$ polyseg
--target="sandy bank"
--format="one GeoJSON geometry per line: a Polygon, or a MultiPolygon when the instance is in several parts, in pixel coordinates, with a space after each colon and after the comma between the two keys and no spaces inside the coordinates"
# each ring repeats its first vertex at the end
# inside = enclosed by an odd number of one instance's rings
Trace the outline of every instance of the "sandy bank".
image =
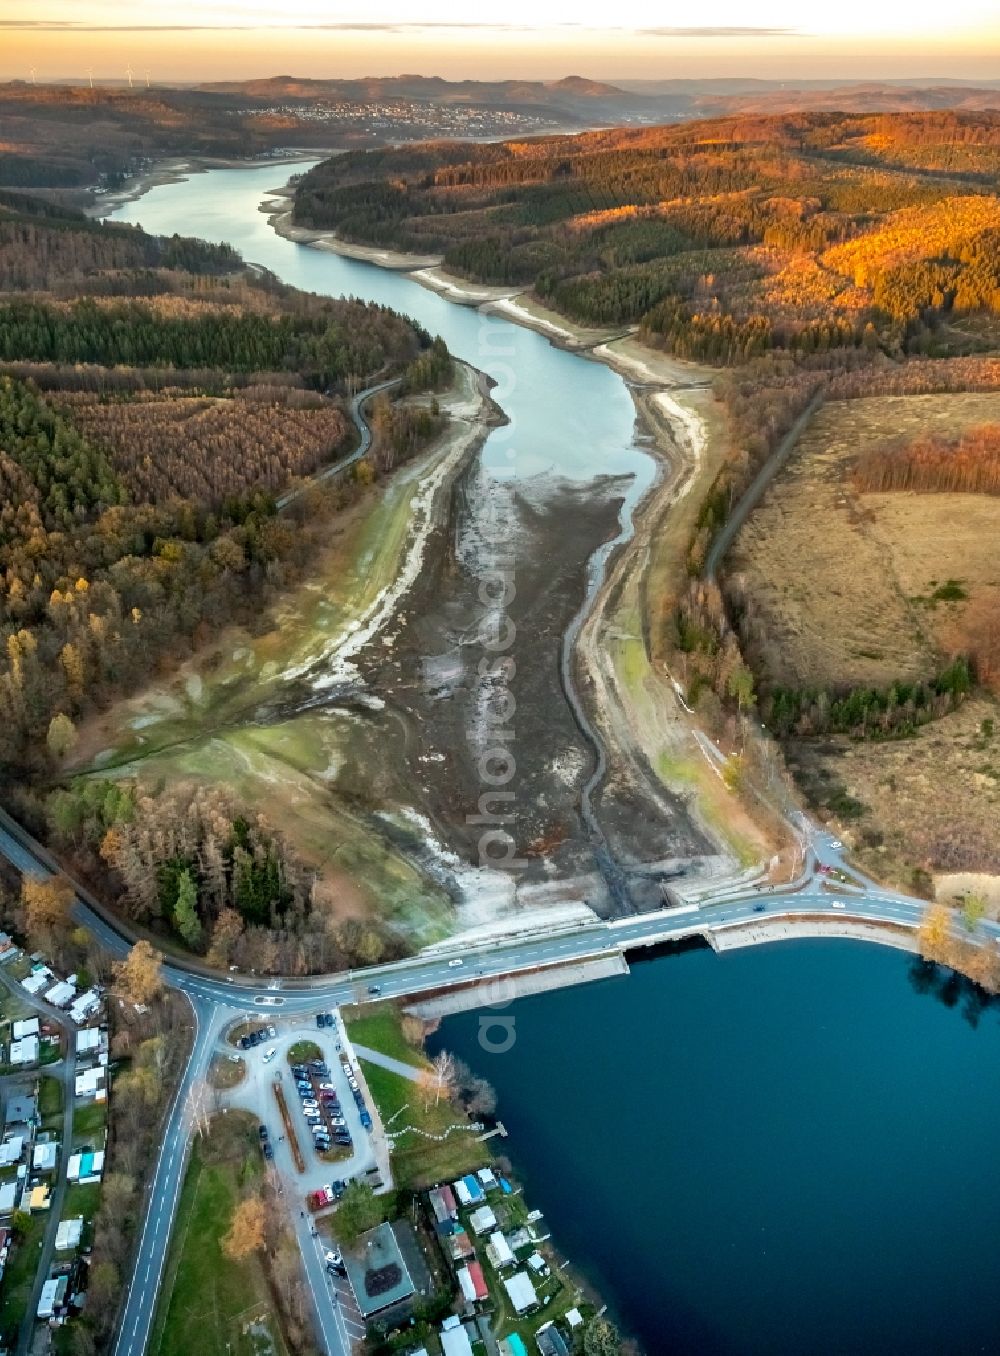
{"type": "Polygon", "coordinates": [[[292,195],[285,189],[268,195],[259,209],[267,214],[269,223],[276,233],[291,241],[398,272],[411,272],[430,268],[440,264],[442,256],[431,254],[421,255],[367,246],[341,240],[334,232],[309,229],[293,223],[291,208],[285,205],[292,195]]]}
{"type": "Polygon", "coordinates": [[[493,286],[473,283],[456,275],[448,273],[444,268],[420,268],[412,273],[413,280],[457,304],[477,307],[485,303],[507,299],[520,295],[524,288],[493,286]]]}
{"type": "Polygon", "coordinates": [[[709,386],[716,374],[715,370],[699,364],[679,359],[645,345],[632,334],[597,345],[593,350],[593,356],[606,363],[627,380],[661,386],[678,387],[709,386]]]}
{"type": "Polygon", "coordinates": [[[620,336],[620,330],[597,329],[578,325],[559,313],[546,308],[525,291],[496,301],[489,302],[482,307],[486,312],[499,315],[545,336],[558,346],[576,350],[592,350],[620,336]]]}

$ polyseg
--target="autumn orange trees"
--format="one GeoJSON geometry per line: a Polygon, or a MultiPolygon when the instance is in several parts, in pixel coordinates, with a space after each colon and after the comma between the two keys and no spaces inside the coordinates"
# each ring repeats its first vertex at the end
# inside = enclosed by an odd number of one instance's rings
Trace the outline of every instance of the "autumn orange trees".
{"type": "Polygon", "coordinates": [[[803,355],[881,348],[890,353],[946,348],[951,341],[939,322],[954,312],[1000,310],[999,206],[994,190],[1000,143],[998,115],[866,115],[799,113],[770,117],[744,116],[647,128],[624,128],[487,145],[441,142],[338,156],[311,169],[299,183],[294,204],[297,220],[369,243],[443,252],[446,268],[478,281],[529,286],[549,304],[587,325],[639,324],[648,341],[684,357],[734,366],[773,350],[803,355]],[[933,166],[934,177],[911,172],[933,166]]]}
{"type": "Polygon", "coordinates": [[[990,424],[970,429],[953,439],[925,435],[904,443],[891,443],[867,450],[854,462],[853,477],[856,488],[863,492],[908,491],[922,493],[932,492],[1000,494],[1000,425],[990,424]]]}

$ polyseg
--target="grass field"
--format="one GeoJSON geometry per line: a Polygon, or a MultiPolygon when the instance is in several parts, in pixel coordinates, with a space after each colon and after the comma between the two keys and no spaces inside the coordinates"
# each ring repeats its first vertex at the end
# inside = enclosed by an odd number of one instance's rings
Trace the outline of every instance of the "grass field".
{"type": "Polygon", "coordinates": [[[976,697],[959,710],[923,727],[912,738],[874,743],[841,739],[789,741],[787,752],[800,784],[819,805],[833,792],[841,791],[862,809],[843,828],[862,863],[877,876],[911,888],[915,867],[936,875],[956,871],[969,871],[1000,875],[1000,845],[995,828],[1000,819],[1000,704],[987,697],[976,697]],[[992,721],[996,734],[984,735],[984,722],[992,721]]]}
{"type": "Polygon", "coordinates": [[[56,1129],[61,1127],[63,1107],[63,1086],[58,1077],[46,1076],[40,1079],[38,1097],[38,1110],[44,1129],[56,1129]]]}
{"type": "MultiPolygon", "coordinates": [[[[395,1140],[391,1153],[394,1182],[400,1188],[420,1188],[488,1164],[491,1155],[487,1146],[478,1142],[474,1134],[464,1129],[453,1131],[441,1141],[424,1137],[445,1134],[452,1125],[464,1123],[463,1115],[447,1099],[425,1106],[416,1082],[363,1060],[365,1078],[387,1133],[392,1134],[406,1125],[424,1133],[406,1133],[395,1140]]],[[[355,1017],[345,1011],[345,1023],[351,1041],[420,1068],[430,1067],[425,1056],[407,1042],[402,1032],[401,1013],[392,1005],[382,1004],[360,1009],[355,1017]]]]}
{"type": "Polygon", "coordinates": [[[406,1063],[426,1067],[427,1061],[422,1051],[408,1043],[403,1034],[400,1011],[391,1004],[380,1003],[371,1005],[345,1009],[344,1018],[348,1033],[352,1041],[406,1063]]]}
{"type": "Polygon", "coordinates": [[[287,1353],[261,1265],[256,1258],[236,1263],[225,1256],[221,1245],[242,1190],[261,1172],[254,1120],[232,1112],[226,1118],[216,1118],[208,1138],[195,1140],[184,1183],[168,1259],[166,1277],[149,1350],[152,1356],[281,1356],[287,1353]]]}
{"type": "Polygon", "coordinates": [[[107,1105],[94,1102],[78,1107],[74,1110],[73,1123],[74,1138],[79,1140],[100,1135],[107,1125],[107,1105]]]}
{"type": "Polygon", "coordinates": [[[42,1213],[31,1216],[24,1238],[15,1247],[0,1284],[0,1332],[7,1338],[10,1349],[14,1347],[18,1329],[25,1313],[39,1257],[39,1245],[42,1239],[47,1221],[47,1214],[42,1213]]]}
{"type": "MultiPolygon", "coordinates": [[[[730,562],[730,574],[742,574],[759,623],[757,666],[773,681],[805,685],[885,684],[934,675],[949,654],[971,649],[965,618],[978,606],[1000,612],[1000,498],[973,494],[856,493],[849,477],[853,458],[868,447],[921,434],[953,435],[976,425],[1000,420],[1000,394],[963,394],[838,401],[822,408],[801,441],[800,448],[744,528],[730,562]]],[[[833,813],[867,866],[881,877],[911,887],[917,869],[935,874],[955,870],[1000,872],[995,830],[1000,804],[1000,741],[983,732],[1000,726],[1000,709],[987,693],[902,741],[856,742],[843,738],[790,740],[786,749],[798,780],[814,804],[833,813]]]]}
{"type": "Polygon", "coordinates": [[[982,423],[1000,420],[1000,393],[889,397],[831,403],[820,410],[801,440],[798,453],[776,481],[739,536],[728,570],[743,575],[761,625],[764,669],[771,680],[793,684],[883,684],[931,675],[942,649],[962,646],[962,616],[985,591],[1000,605],[1000,568],[995,543],[1000,537],[1000,499],[966,494],[857,494],[848,480],[851,462],[864,448],[925,433],[953,434],[982,423]]]}

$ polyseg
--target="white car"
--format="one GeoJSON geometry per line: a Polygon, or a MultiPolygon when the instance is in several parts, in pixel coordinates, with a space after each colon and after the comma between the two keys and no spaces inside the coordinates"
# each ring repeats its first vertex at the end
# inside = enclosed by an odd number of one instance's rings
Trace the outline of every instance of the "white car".
{"type": "Polygon", "coordinates": [[[463,966],[464,962],[462,958],[455,958],[448,962],[448,968],[454,968],[463,966]]]}
{"type": "Polygon", "coordinates": [[[270,1063],[277,1055],[277,1051],[275,1047],[271,1047],[263,1056],[263,1063],[266,1064],[270,1063]]]}
{"type": "Polygon", "coordinates": [[[843,901],[831,901],[831,907],[842,910],[846,909],[846,905],[843,901]]]}

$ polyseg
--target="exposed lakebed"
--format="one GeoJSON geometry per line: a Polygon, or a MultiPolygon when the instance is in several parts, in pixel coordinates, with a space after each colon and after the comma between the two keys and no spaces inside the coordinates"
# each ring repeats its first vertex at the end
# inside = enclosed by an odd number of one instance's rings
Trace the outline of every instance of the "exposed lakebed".
{"type": "MultiPolygon", "coordinates": [[[[313,292],[356,295],[408,313],[496,384],[491,394],[509,421],[493,430],[454,480],[447,518],[436,526],[413,586],[401,597],[391,624],[356,655],[355,664],[372,704],[344,692],[322,663],[300,661],[304,608],[263,642],[273,656],[266,666],[252,660],[238,683],[231,682],[231,662],[184,688],[180,705],[158,693],[132,706],[130,730],[113,757],[143,758],[169,740],[180,771],[196,770],[205,738],[242,744],[239,760],[259,790],[277,767],[259,761],[312,745],[319,711],[326,754],[297,772],[366,814],[370,829],[376,813],[392,842],[436,870],[443,889],[467,902],[457,915],[458,926],[483,922],[512,903],[512,875],[476,873],[482,827],[468,821],[494,783],[483,777],[481,759],[502,709],[515,773],[508,782],[511,837],[526,865],[516,877],[543,902],[565,896],[605,909],[610,905],[594,858],[594,834],[580,818],[580,794],[594,765],[594,747],[568,697],[562,640],[584,602],[603,582],[607,546],[631,536],[632,515],[658,475],[657,460],[635,437],[635,407],[624,380],[608,367],[552,345],[543,336],[504,319],[455,304],[401,274],[287,240],[274,232],[259,205],[283,181],[281,168],[217,169],[152,189],[114,214],[158,233],[183,233],[229,243],[291,284],[313,292]],[[494,604],[498,569],[511,580],[501,609],[494,604]],[[307,740],[294,737],[299,716],[311,723],[307,740]]],[[[653,815],[631,817],[647,856],[657,859],[705,851],[708,845],[678,804],[677,813],[662,823],[653,815]]],[[[324,605],[322,577],[316,578],[315,625],[335,629],[342,621],[324,605]]],[[[428,940],[436,928],[420,925],[411,939],[428,940]]]]}

